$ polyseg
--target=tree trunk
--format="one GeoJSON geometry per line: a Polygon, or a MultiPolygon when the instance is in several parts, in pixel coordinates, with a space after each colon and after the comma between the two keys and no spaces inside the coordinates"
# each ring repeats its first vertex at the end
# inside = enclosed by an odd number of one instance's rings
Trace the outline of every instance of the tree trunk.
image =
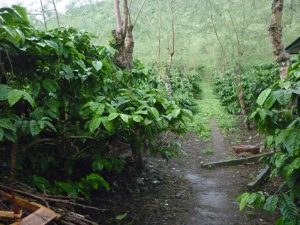
{"type": "Polygon", "coordinates": [[[231,13],[230,9],[228,12],[229,12],[230,20],[232,24],[236,38],[237,44],[237,53],[236,72],[237,78],[235,84],[237,91],[238,98],[241,109],[242,116],[244,117],[244,124],[248,130],[250,129],[250,125],[248,120],[247,118],[248,110],[244,100],[244,92],[242,84],[242,76],[241,63],[241,59],[243,55],[243,52],[241,47],[240,38],[238,33],[234,22],[231,13]]]}
{"type": "Polygon", "coordinates": [[[136,165],[136,168],[139,170],[143,170],[145,167],[143,156],[145,148],[145,144],[143,140],[142,139],[141,134],[139,129],[137,128],[135,132],[135,134],[130,141],[131,141],[131,143],[132,155],[136,165]]]}
{"type": "Polygon", "coordinates": [[[285,52],[284,47],[282,41],[282,22],[283,4],[283,0],[273,0],[272,8],[272,12],[271,23],[269,27],[269,32],[271,39],[273,47],[273,54],[280,68],[280,77],[281,79],[285,79],[287,77],[288,73],[288,68],[290,64],[289,57],[288,53],[285,52]]]}
{"type": "Polygon", "coordinates": [[[47,29],[47,25],[46,21],[44,8],[42,0],[40,0],[40,2],[42,13],[44,24],[46,31],[47,29]]]}
{"type": "Polygon", "coordinates": [[[119,0],[115,0],[115,8],[116,26],[116,30],[114,30],[112,34],[115,40],[113,46],[118,52],[115,56],[115,62],[120,68],[125,69],[131,69],[133,66],[133,57],[134,41],[132,32],[133,30],[133,26],[131,22],[127,0],[123,0],[124,17],[122,21],[122,19],[120,11],[120,2],[119,0]]]}
{"type": "Polygon", "coordinates": [[[10,179],[14,180],[16,175],[16,168],[17,152],[17,145],[16,143],[12,143],[11,145],[10,156],[10,161],[11,159],[10,166],[10,179]]]}
{"type": "Polygon", "coordinates": [[[60,24],[58,12],[56,6],[55,0],[52,0],[53,7],[55,12],[57,24],[59,28],[60,26],[60,24]]]}

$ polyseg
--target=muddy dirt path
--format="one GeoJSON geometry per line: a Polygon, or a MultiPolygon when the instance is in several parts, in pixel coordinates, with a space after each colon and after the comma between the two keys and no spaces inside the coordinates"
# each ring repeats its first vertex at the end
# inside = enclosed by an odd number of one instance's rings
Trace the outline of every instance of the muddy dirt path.
{"type": "Polygon", "coordinates": [[[228,142],[224,137],[217,125],[215,120],[211,120],[211,130],[212,132],[211,141],[207,143],[203,143],[195,136],[190,140],[184,143],[183,147],[188,154],[187,157],[181,165],[184,169],[184,175],[191,183],[195,191],[195,206],[194,210],[195,214],[191,216],[187,222],[187,224],[203,225],[219,225],[224,224],[233,225],[252,224],[245,215],[239,212],[238,203],[236,202],[236,198],[245,187],[250,178],[248,169],[243,167],[245,166],[208,169],[210,170],[200,168],[200,161],[212,161],[225,160],[229,155],[229,147],[228,142]],[[208,156],[205,149],[212,148],[213,152],[211,156],[208,156]],[[200,145],[196,145],[195,143],[201,143],[200,145]]]}

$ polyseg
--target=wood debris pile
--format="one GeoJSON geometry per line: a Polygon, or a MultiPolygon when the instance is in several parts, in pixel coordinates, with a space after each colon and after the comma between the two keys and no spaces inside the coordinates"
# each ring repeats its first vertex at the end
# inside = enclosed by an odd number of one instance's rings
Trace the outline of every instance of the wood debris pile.
{"type": "Polygon", "coordinates": [[[103,210],[93,207],[78,203],[75,201],[83,201],[81,198],[75,199],[65,196],[54,196],[34,194],[30,192],[6,186],[0,184],[0,224],[9,225],[45,225],[49,224],[64,225],[96,225],[97,223],[88,219],[84,216],[74,212],[75,208],[80,208],[85,211],[103,212],[103,210]]]}

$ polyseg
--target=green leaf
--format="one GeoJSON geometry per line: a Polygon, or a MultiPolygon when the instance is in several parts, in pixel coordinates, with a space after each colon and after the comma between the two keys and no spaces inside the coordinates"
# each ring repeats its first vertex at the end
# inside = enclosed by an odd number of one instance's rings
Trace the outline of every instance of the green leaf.
{"type": "Polygon", "coordinates": [[[147,126],[151,124],[152,122],[152,120],[150,120],[147,118],[145,118],[144,123],[145,126],[147,126]]]}
{"type": "Polygon", "coordinates": [[[36,122],[38,121],[32,120],[31,120],[29,125],[30,129],[31,135],[34,136],[38,135],[41,131],[41,129],[38,123],[36,122]]]}
{"type": "Polygon", "coordinates": [[[81,60],[76,60],[75,63],[83,69],[86,69],[86,67],[83,61],[81,60]]]}
{"type": "Polygon", "coordinates": [[[245,206],[246,207],[248,203],[248,198],[250,194],[248,193],[244,193],[238,197],[238,201],[241,203],[239,205],[240,211],[244,210],[245,206]]]}
{"type": "Polygon", "coordinates": [[[66,79],[70,79],[74,77],[73,68],[72,70],[71,66],[67,65],[62,65],[62,69],[64,72],[64,76],[66,79]]]}
{"type": "Polygon", "coordinates": [[[30,107],[34,107],[35,105],[35,103],[31,95],[24,91],[23,92],[23,96],[26,101],[32,106],[30,107]]]}
{"type": "Polygon", "coordinates": [[[56,81],[50,79],[46,79],[42,81],[42,85],[46,91],[47,90],[48,92],[52,92],[53,93],[57,91],[59,87],[56,81]]]}
{"type": "Polygon", "coordinates": [[[109,122],[108,117],[103,117],[102,116],[101,121],[106,130],[110,133],[112,133],[114,127],[113,126],[112,121],[110,121],[109,122]]]}
{"type": "Polygon", "coordinates": [[[103,113],[105,109],[105,104],[99,104],[99,105],[96,111],[95,112],[95,116],[96,116],[100,117],[103,113]]]}
{"type": "Polygon", "coordinates": [[[8,85],[0,84],[0,101],[7,100],[8,94],[11,89],[8,85]]]}
{"type": "Polygon", "coordinates": [[[258,97],[257,102],[258,105],[263,106],[264,103],[270,94],[271,93],[271,89],[269,88],[267,89],[262,92],[261,93],[258,97]]]}
{"type": "Polygon", "coordinates": [[[285,178],[287,178],[292,175],[292,174],[295,170],[299,170],[300,168],[300,159],[299,157],[297,158],[291,163],[285,166],[284,171],[285,178]]]}
{"type": "Polygon", "coordinates": [[[143,117],[139,115],[133,115],[132,117],[133,121],[137,122],[138,123],[142,121],[143,119],[143,117]]]}
{"type": "Polygon", "coordinates": [[[14,132],[16,131],[16,129],[14,125],[10,120],[6,118],[2,118],[1,120],[0,118],[0,127],[5,129],[10,130],[14,132]]]}
{"type": "Polygon", "coordinates": [[[0,129],[0,141],[2,141],[4,136],[4,131],[1,127],[0,129]]]}
{"type": "Polygon", "coordinates": [[[182,111],[183,115],[187,117],[191,120],[193,120],[193,115],[192,111],[191,111],[187,109],[182,109],[182,111]]]}
{"type": "Polygon", "coordinates": [[[177,118],[181,111],[181,110],[179,107],[178,109],[174,109],[171,114],[173,118],[177,118]]]}
{"type": "Polygon", "coordinates": [[[45,40],[45,42],[47,45],[48,46],[58,51],[59,47],[57,43],[51,40],[45,40]]]}
{"type": "Polygon", "coordinates": [[[269,196],[266,200],[265,205],[264,203],[263,209],[264,209],[271,213],[274,213],[277,207],[278,201],[278,196],[274,195],[269,196]]]}
{"type": "Polygon", "coordinates": [[[12,106],[16,104],[22,97],[23,93],[23,91],[18,90],[14,89],[12,90],[8,93],[8,97],[7,99],[10,106],[12,106]]]}
{"type": "Polygon", "coordinates": [[[108,117],[108,120],[111,121],[118,117],[119,115],[119,113],[110,113],[108,117]]]}
{"type": "Polygon", "coordinates": [[[127,213],[123,213],[125,214],[120,214],[116,216],[116,220],[119,220],[120,221],[126,218],[127,217],[127,213]]]}
{"type": "Polygon", "coordinates": [[[125,114],[120,114],[121,119],[126,123],[128,123],[129,119],[129,116],[125,114]]]}
{"type": "Polygon", "coordinates": [[[107,181],[101,176],[95,173],[93,173],[88,175],[87,175],[85,179],[91,184],[94,189],[98,189],[100,185],[101,185],[107,189],[108,191],[109,189],[109,185],[107,181]]]}
{"type": "Polygon", "coordinates": [[[103,65],[101,61],[93,61],[92,64],[96,71],[99,71],[102,67],[103,65]]]}
{"type": "Polygon", "coordinates": [[[286,137],[286,138],[283,142],[284,147],[285,147],[290,154],[293,154],[296,150],[300,149],[300,129],[294,129],[289,132],[289,133],[286,137]]]}
{"type": "Polygon", "coordinates": [[[151,115],[157,120],[159,119],[159,113],[157,109],[153,107],[148,107],[148,109],[151,115]]]}
{"type": "Polygon", "coordinates": [[[274,95],[276,99],[279,103],[281,105],[285,105],[291,100],[292,92],[293,91],[287,90],[276,90],[275,92],[274,90],[274,95]]]}
{"type": "Polygon", "coordinates": [[[298,215],[298,210],[292,199],[286,194],[281,195],[279,201],[281,213],[284,219],[288,221],[297,219],[298,215]]]}
{"type": "Polygon", "coordinates": [[[12,7],[17,14],[22,20],[24,22],[28,24],[30,23],[29,17],[28,16],[27,11],[24,7],[17,5],[13,5],[12,7]]]}
{"type": "Polygon", "coordinates": [[[22,40],[22,38],[15,28],[10,26],[8,26],[0,25],[0,30],[1,32],[1,28],[5,31],[4,34],[5,39],[13,44],[17,46],[19,45],[21,40],[22,40]]]}
{"type": "Polygon", "coordinates": [[[94,117],[91,121],[89,125],[89,129],[92,133],[93,132],[97,129],[98,129],[101,123],[101,117],[94,117]]]}

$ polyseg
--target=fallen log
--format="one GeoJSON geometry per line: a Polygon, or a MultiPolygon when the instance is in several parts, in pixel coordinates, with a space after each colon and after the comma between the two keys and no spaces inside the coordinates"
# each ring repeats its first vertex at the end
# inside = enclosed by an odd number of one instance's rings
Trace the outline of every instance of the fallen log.
{"type": "Polygon", "coordinates": [[[267,152],[269,153],[265,153],[249,157],[243,158],[233,159],[221,161],[213,162],[205,164],[201,164],[201,168],[211,168],[219,166],[230,166],[237,165],[245,163],[252,162],[259,160],[261,157],[270,156],[275,153],[273,152],[267,152]]]}
{"type": "Polygon", "coordinates": [[[247,188],[250,190],[254,190],[258,188],[267,178],[270,173],[270,168],[271,167],[267,166],[266,167],[262,169],[256,177],[255,180],[247,184],[247,188]]]}

